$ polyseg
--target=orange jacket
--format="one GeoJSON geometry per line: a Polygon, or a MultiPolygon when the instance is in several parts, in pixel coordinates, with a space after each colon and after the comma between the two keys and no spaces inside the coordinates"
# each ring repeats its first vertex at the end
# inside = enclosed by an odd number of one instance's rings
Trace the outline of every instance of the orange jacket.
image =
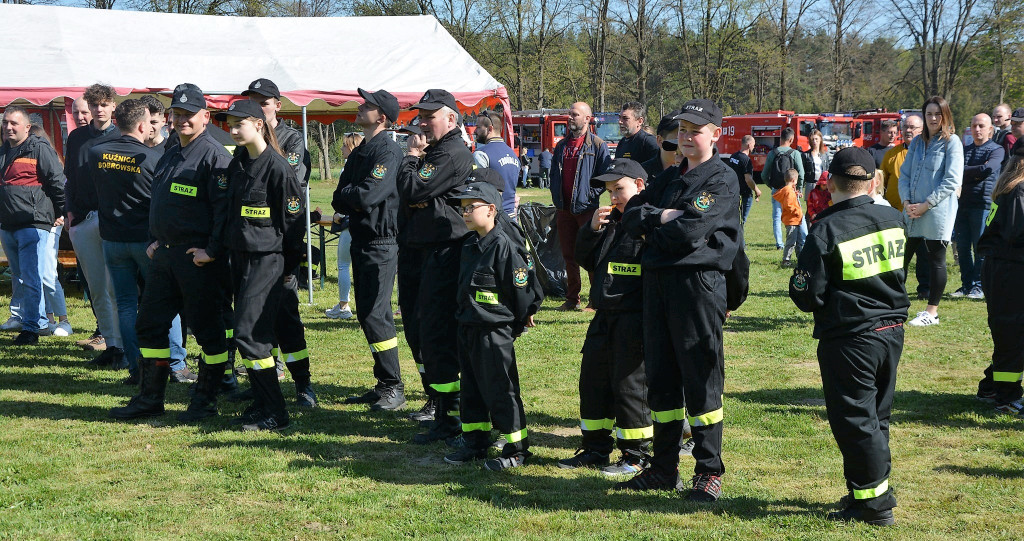
{"type": "Polygon", "coordinates": [[[783,225],[790,226],[800,225],[803,215],[803,213],[795,191],[791,186],[787,185],[775,192],[772,197],[782,205],[782,215],[781,220],[783,225]]]}

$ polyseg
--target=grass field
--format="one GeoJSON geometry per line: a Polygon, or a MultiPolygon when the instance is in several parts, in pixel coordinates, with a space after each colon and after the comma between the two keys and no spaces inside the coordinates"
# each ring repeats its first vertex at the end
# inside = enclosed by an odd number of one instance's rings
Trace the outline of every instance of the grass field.
{"type": "MultiPolygon", "coordinates": [[[[946,299],[940,307],[941,326],[907,330],[896,393],[891,432],[894,464],[891,482],[898,495],[897,526],[887,530],[829,523],[822,517],[845,492],[840,457],[826,422],[810,317],[797,311],[785,293],[789,272],[779,268],[770,227],[768,197],[755,205],[746,237],[752,262],[750,298],[726,324],[725,464],[723,499],[711,507],[689,504],[674,494],[635,495],[608,491],[613,482],[599,473],[559,471],[554,461],[572,454],[579,442],[577,388],[581,344],[590,315],[554,311],[560,300],[548,299],[537,317],[538,326],[516,343],[534,457],[523,469],[495,474],[475,466],[453,467],[442,463],[443,444],[421,447],[407,443],[417,430],[401,413],[368,413],[364,407],[343,405],[341,400],[371,384],[371,358],[356,322],[326,320],[322,311],[338,302],[333,248],[329,249],[328,284],[303,311],[321,409],[293,412],[292,426],[281,433],[249,434],[230,429],[226,421],[243,406],[222,402],[222,416],[196,426],[178,425],[174,416],[188,404],[185,386],[170,385],[166,416],[140,422],[111,422],[107,409],[123,404],[134,390],[118,383],[125,374],[85,369],[89,356],[73,346],[94,324],[77,287],[67,288],[71,320],[80,333],[68,338],[43,338],[37,347],[13,348],[5,335],[0,350],[0,539],[682,539],[1020,539],[1024,510],[1024,420],[996,415],[973,398],[976,382],[988,362],[991,346],[983,302],[946,299]]],[[[398,336],[410,407],[419,407],[423,398],[404,337],[398,336]]],[[[314,183],[313,202],[328,210],[332,183],[314,183]]],[[[949,292],[959,285],[958,267],[950,266],[949,292]]],[[[6,308],[11,286],[0,283],[0,304],[6,308]]],[[[542,191],[527,190],[523,199],[545,201],[542,191]]],[[[680,471],[689,476],[693,459],[683,459],[680,471]]],[[[293,399],[292,384],[284,381],[286,398],[293,399]]],[[[923,309],[923,301],[913,301],[912,312],[923,309]]]]}

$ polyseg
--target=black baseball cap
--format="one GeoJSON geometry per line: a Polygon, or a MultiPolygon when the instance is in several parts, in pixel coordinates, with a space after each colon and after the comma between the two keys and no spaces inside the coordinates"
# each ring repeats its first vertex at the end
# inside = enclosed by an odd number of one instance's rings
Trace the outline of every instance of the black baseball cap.
{"type": "Polygon", "coordinates": [[[238,100],[231,103],[228,109],[217,113],[214,118],[219,121],[225,121],[228,117],[245,118],[253,117],[266,121],[265,114],[259,104],[249,100],[238,100]]]}
{"type": "Polygon", "coordinates": [[[173,92],[172,102],[168,108],[173,108],[182,109],[194,113],[207,108],[204,95],[199,87],[190,83],[184,83],[176,86],[173,92]]]}
{"type": "Polygon", "coordinates": [[[385,90],[382,89],[372,93],[361,88],[357,88],[358,93],[366,102],[379,108],[384,114],[390,122],[396,122],[398,118],[400,108],[397,98],[385,90]]]}
{"type": "Polygon", "coordinates": [[[468,178],[466,180],[466,184],[479,183],[486,183],[496,188],[499,192],[503,192],[505,188],[504,180],[497,171],[488,167],[487,168],[475,167],[468,178]]]}
{"type": "Polygon", "coordinates": [[[1024,107],[1020,107],[1013,110],[1011,116],[1011,121],[1024,121],[1024,107]]]}
{"type": "Polygon", "coordinates": [[[479,199],[486,203],[495,205],[500,210],[502,203],[501,196],[497,189],[492,185],[486,182],[474,182],[457,189],[454,197],[461,200],[472,199],[479,199]]]}
{"type": "Polygon", "coordinates": [[[716,126],[721,126],[722,122],[722,111],[713,101],[705,99],[692,99],[683,104],[678,115],[673,118],[676,120],[685,120],[698,125],[714,124],[716,126]]]}
{"type": "Polygon", "coordinates": [[[410,109],[437,110],[446,106],[454,111],[458,112],[458,108],[454,96],[445,90],[441,89],[429,89],[420,99],[418,103],[414,104],[410,109]]]}
{"type": "Polygon", "coordinates": [[[628,178],[632,179],[639,178],[646,181],[648,177],[647,173],[643,167],[637,162],[631,159],[625,158],[618,158],[613,161],[604,173],[591,179],[591,185],[594,187],[604,187],[604,183],[617,181],[624,178],[628,178]]]}
{"type": "Polygon", "coordinates": [[[261,78],[250,83],[250,84],[247,90],[242,92],[242,96],[248,96],[255,93],[267,97],[271,97],[280,99],[280,92],[277,86],[272,80],[261,78]]]}
{"type": "Polygon", "coordinates": [[[832,159],[827,172],[833,175],[841,175],[856,180],[871,180],[875,175],[876,166],[873,156],[865,149],[858,147],[847,147],[837,152],[832,159]],[[856,175],[849,173],[850,168],[858,166],[863,168],[865,172],[863,175],[856,175]]]}
{"type": "Polygon", "coordinates": [[[663,116],[658,125],[656,130],[656,134],[660,135],[664,133],[674,132],[678,132],[678,120],[675,118],[680,115],[682,111],[680,110],[674,110],[663,116]]]}

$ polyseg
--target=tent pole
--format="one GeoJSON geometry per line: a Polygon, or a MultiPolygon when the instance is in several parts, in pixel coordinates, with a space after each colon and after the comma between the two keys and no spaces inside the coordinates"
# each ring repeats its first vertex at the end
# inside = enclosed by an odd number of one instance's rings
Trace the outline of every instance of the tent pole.
{"type": "MultiPolygon", "coordinates": [[[[308,304],[313,305],[313,283],[312,272],[313,267],[312,256],[312,235],[311,222],[310,199],[310,187],[308,181],[305,188],[305,211],[307,247],[306,270],[307,274],[308,296],[308,304]]],[[[307,112],[307,107],[302,105],[303,140],[304,150],[308,143],[307,112]]],[[[319,272],[323,272],[322,268],[319,272]]]]}

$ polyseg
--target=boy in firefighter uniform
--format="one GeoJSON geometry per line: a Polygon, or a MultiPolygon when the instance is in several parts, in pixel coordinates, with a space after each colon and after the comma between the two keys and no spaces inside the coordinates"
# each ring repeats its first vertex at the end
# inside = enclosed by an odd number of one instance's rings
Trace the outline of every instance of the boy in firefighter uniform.
{"type": "MultiPolygon", "coordinates": [[[[400,108],[397,99],[385,90],[373,92],[357,89],[364,100],[357,113],[356,123],[364,130],[364,140],[351,152],[334,194],[332,205],[337,212],[350,216],[352,266],[358,319],[368,343],[373,359],[373,372],[376,382],[373,391],[377,398],[372,402],[371,410],[395,410],[405,405],[404,386],[401,377],[398,352],[398,343],[391,305],[398,263],[397,226],[399,201],[396,178],[403,156],[399,145],[384,132],[398,117],[400,108]]],[[[374,397],[369,393],[367,401],[374,397]]]]}
{"type": "Polygon", "coordinates": [[[687,498],[692,501],[712,502],[718,499],[725,468],[721,458],[724,371],[723,328],[727,307],[726,271],[730,270],[740,244],[739,196],[735,173],[716,155],[715,143],[721,134],[722,111],[710,100],[690,100],[681,107],[678,143],[684,157],[677,176],[657,184],[631,198],[621,223],[632,236],[646,239],[642,260],[644,341],[644,355],[648,387],[648,401],[654,422],[653,455],[651,465],[633,478],[615,485],[616,490],[674,490],[679,484],[678,461],[685,418],[692,427],[695,471],[687,498]]]}
{"type": "Polygon", "coordinates": [[[828,514],[830,520],[848,521],[854,520],[876,525],[892,525],[896,500],[888,484],[890,474],[889,421],[899,359],[903,348],[904,328],[909,302],[905,288],[904,251],[906,243],[904,215],[888,206],[874,204],[870,190],[875,170],[874,159],[866,150],[853,146],[837,152],[829,167],[833,205],[819,214],[819,220],[810,231],[789,284],[789,295],[800,310],[814,313],[814,338],[820,340],[817,351],[830,427],[843,456],[844,474],[849,492],[840,502],[842,510],[828,514]]]}
{"type": "Polygon", "coordinates": [[[641,261],[643,241],[628,235],[620,223],[623,211],[630,198],[644,190],[647,174],[641,165],[631,159],[616,159],[604,173],[591,180],[592,185],[606,189],[610,196],[611,205],[598,208],[591,221],[580,229],[576,243],[576,259],[582,267],[593,274],[590,297],[596,313],[589,326],[584,344],[579,383],[582,445],[576,455],[559,461],[560,468],[599,467],[608,475],[639,473],[649,460],[653,427],[647,401],[647,385],[643,355],[642,294],[641,261]],[[615,464],[609,466],[609,456],[615,446],[614,428],[622,458],[615,464]]]}
{"type": "Polygon", "coordinates": [[[493,185],[483,182],[473,182],[458,190],[455,195],[461,202],[465,223],[472,232],[462,247],[456,307],[460,364],[462,379],[460,408],[464,446],[444,457],[446,462],[457,465],[486,458],[492,426],[506,439],[501,455],[484,463],[486,469],[497,471],[521,466],[529,455],[526,423],[513,342],[532,322],[531,317],[539,308],[543,295],[529,256],[521,242],[522,232],[510,230],[518,226],[506,219],[498,219],[502,211],[502,197],[493,185]]]}
{"type": "Polygon", "coordinates": [[[227,170],[228,201],[223,229],[224,244],[231,250],[231,265],[235,298],[234,340],[245,365],[253,388],[254,401],[237,421],[244,430],[275,430],[288,426],[289,418],[278,380],[275,360],[272,356],[274,325],[285,289],[284,268],[296,268],[303,254],[302,237],[304,230],[300,221],[303,208],[301,188],[293,170],[284,157],[261,108],[252,101],[238,101],[216,116],[218,120],[228,120],[232,137],[238,144],[238,149],[227,170]]]}
{"type": "Polygon", "coordinates": [[[231,159],[225,148],[212,137],[207,129],[209,115],[202,90],[186,82],[175,88],[170,106],[175,130],[180,141],[165,152],[157,164],[152,183],[149,219],[151,237],[155,239],[146,250],[151,260],[136,322],[136,329],[140,353],[141,391],[126,406],[110,410],[110,417],[126,419],[164,414],[165,391],[169,374],[169,333],[173,320],[183,312],[203,353],[195,393],[187,410],[178,416],[185,423],[216,415],[216,391],[227,367],[228,351],[221,288],[227,262],[227,251],[220,234],[223,225],[227,182],[225,172],[231,159]]]}

